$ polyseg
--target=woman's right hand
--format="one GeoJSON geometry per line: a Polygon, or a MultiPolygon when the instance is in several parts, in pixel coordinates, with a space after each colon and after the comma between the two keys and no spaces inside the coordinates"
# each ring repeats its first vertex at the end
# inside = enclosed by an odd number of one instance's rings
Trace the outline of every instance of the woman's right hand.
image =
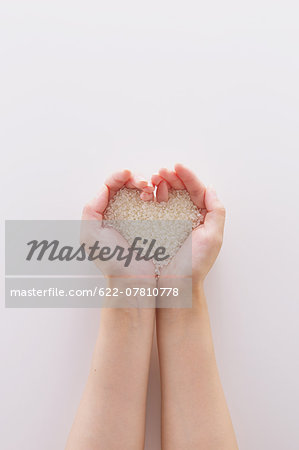
{"type": "Polygon", "coordinates": [[[225,219],[225,210],[214,189],[211,187],[206,188],[204,184],[187,168],[180,164],[176,164],[174,172],[166,169],[161,169],[157,175],[153,175],[152,179],[153,185],[157,185],[157,197],[158,201],[168,201],[168,189],[185,189],[189,192],[191,199],[196,206],[202,210],[204,217],[204,222],[192,231],[192,232],[168,266],[161,271],[160,282],[166,277],[176,278],[191,277],[194,284],[203,282],[205,277],[214,263],[220,250],[222,243],[225,219]]]}

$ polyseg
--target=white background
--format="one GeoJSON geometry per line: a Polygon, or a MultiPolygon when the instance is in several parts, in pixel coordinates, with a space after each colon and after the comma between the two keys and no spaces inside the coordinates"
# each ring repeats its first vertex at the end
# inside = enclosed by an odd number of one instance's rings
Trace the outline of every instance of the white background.
{"type": "MultiPolygon", "coordinates": [[[[3,219],[79,219],[83,205],[98,189],[112,170],[127,167],[148,176],[159,168],[181,162],[191,167],[205,182],[214,184],[228,211],[225,240],[221,254],[206,283],[206,288],[219,368],[241,450],[299,450],[298,275],[298,143],[299,57],[298,9],[295,2],[274,0],[224,1],[25,1],[0,1],[1,127],[1,207],[3,219]]],[[[99,322],[100,310],[5,310],[3,297],[1,307],[1,424],[0,445],[3,450],[46,450],[63,449],[86,379],[99,322]]],[[[157,358],[154,352],[150,379],[146,450],[159,450],[159,388],[157,358]]]]}

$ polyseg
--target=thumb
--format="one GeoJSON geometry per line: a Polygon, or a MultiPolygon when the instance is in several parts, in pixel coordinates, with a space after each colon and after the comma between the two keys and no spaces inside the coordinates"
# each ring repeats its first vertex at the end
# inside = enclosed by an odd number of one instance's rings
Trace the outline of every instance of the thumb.
{"type": "Polygon", "coordinates": [[[205,193],[205,205],[207,212],[205,218],[204,225],[208,232],[217,235],[222,239],[224,229],[225,217],[225,209],[224,207],[218,198],[217,194],[213,186],[208,186],[205,193]]]}

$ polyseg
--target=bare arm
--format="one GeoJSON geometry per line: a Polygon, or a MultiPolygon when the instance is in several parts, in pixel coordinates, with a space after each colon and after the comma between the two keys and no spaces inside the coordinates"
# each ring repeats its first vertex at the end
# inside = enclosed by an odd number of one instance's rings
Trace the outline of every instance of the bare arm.
{"type": "Polygon", "coordinates": [[[206,301],[202,286],[193,290],[193,307],[189,309],[162,309],[157,312],[157,330],[162,386],[162,446],[163,450],[201,449],[206,450],[234,450],[238,448],[236,442],[230,417],[220,380],[216,363],[206,301]]]}
{"type": "Polygon", "coordinates": [[[155,309],[102,309],[100,329],[85,390],[68,441],[66,450],[142,450],[144,446],[145,416],[148,375],[154,323],[155,309]]]}
{"type": "MultiPolygon", "coordinates": [[[[189,250],[183,246],[173,261],[162,273],[159,282],[160,287],[176,287],[184,285],[184,276],[187,284],[192,279],[192,308],[162,308],[157,310],[157,333],[160,363],[162,392],[162,450],[237,450],[237,443],[218,372],[214,351],[208,311],[203,286],[204,278],[213,264],[221,247],[224,223],[224,209],[213,190],[207,188],[187,169],[177,164],[175,173],[162,169],[158,175],[164,180],[159,197],[161,201],[167,201],[166,182],[169,187],[177,189],[187,189],[194,203],[199,207],[207,210],[204,224],[192,232],[192,262],[189,250]]],[[[184,297],[180,302],[175,298],[176,303],[184,306],[184,297]]],[[[183,288],[180,295],[185,296],[183,288]]]]}
{"type": "MultiPolygon", "coordinates": [[[[66,450],[142,450],[144,446],[144,438],[146,399],[149,367],[155,316],[154,304],[144,309],[144,299],[137,296],[130,298],[124,296],[124,298],[107,297],[107,304],[116,299],[116,308],[106,308],[101,311],[101,324],[85,389],[67,443],[66,450]]],[[[83,210],[81,233],[81,240],[92,245],[95,240],[113,248],[120,243],[124,248],[127,244],[115,230],[102,227],[103,214],[111,198],[123,187],[142,189],[141,195],[146,200],[152,199],[152,189],[146,189],[147,183],[134,178],[127,169],[112,175],[98,195],[83,210]]],[[[125,287],[155,287],[154,268],[152,263],[148,261],[133,262],[129,267],[124,267],[123,262],[107,261],[97,261],[98,268],[106,275],[110,288],[116,287],[125,292],[125,287]]]]}

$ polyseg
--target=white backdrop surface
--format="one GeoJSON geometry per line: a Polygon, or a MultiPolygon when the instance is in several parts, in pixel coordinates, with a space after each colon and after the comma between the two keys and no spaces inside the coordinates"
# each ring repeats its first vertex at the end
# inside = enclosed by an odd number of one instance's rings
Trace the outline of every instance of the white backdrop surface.
{"type": "MultiPolygon", "coordinates": [[[[155,1],[148,3],[137,1],[1,1],[0,5],[0,87],[1,207],[3,219],[79,219],[83,205],[98,189],[110,171],[126,167],[148,176],[162,166],[172,167],[175,162],[182,162],[191,167],[205,182],[214,184],[227,209],[226,233],[222,252],[205,283],[219,368],[241,450],[299,450],[299,380],[298,210],[298,143],[299,59],[298,3],[289,1],[263,0],[248,2],[155,1]]],[[[4,309],[4,286],[0,319],[1,450],[44,450],[63,449],[85,382],[99,323],[100,310],[52,309],[4,309]]],[[[154,350],[150,376],[146,450],[159,450],[159,387],[157,358],[154,350]]],[[[2,259],[4,275],[4,243],[2,238],[2,259]]]]}

